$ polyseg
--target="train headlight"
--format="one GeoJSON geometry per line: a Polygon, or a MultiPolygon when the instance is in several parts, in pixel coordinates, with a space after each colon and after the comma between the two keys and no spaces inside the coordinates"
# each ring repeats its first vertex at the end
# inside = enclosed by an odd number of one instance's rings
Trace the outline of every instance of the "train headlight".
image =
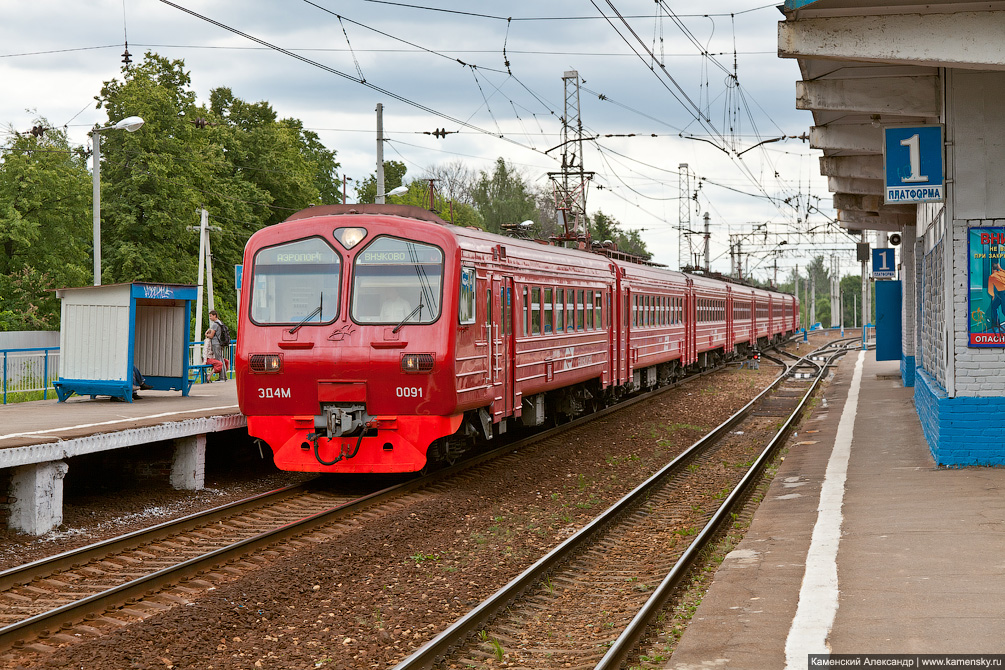
{"type": "Polygon", "coordinates": [[[282,358],[280,354],[252,354],[249,359],[249,367],[252,373],[279,373],[282,369],[282,358]]]}
{"type": "Polygon", "coordinates": [[[418,374],[419,373],[428,373],[432,371],[434,358],[432,354],[424,353],[426,354],[403,354],[401,358],[401,371],[404,373],[418,374]]]}
{"type": "Polygon", "coordinates": [[[352,248],[365,238],[367,231],[363,228],[353,227],[351,228],[338,228],[333,231],[333,236],[348,250],[352,248]]]}

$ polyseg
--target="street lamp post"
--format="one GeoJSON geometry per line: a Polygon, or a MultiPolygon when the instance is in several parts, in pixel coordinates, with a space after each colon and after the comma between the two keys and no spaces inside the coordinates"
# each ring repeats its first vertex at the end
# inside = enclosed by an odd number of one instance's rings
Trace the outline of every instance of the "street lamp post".
{"type": "Polygon", "coordinates": [[[125,130],[129,132],[135,132],[144,124],[144,120],[136,115],[124,119],[113,125],[101,128],[95,127],[91,132],[93,148],[92,184],[93,190],[93,262],[94,286],[101,286],[100,216],[100,133],[106,130],[125,130]]]}

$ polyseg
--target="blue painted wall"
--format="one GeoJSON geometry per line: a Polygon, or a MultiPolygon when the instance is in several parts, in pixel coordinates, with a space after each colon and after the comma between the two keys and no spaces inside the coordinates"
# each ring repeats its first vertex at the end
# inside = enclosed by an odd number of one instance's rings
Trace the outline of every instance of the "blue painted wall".
{"type": "Polygon", "coordinates": [[[915,381],[915,404],[926,439],[937,465],[952,467],[1005,465],[1005,397],[966,397],[948,398],[945,391],[932,376],[922,369],[917,369],[915,381]]]}
{"type": "Polygon", "coordinates": [[[901,367],[902,382],[904,387],[915,387],[915,369],[916,365],[914,356],[903,356],[901,359],[900,369],[901,367]]]}

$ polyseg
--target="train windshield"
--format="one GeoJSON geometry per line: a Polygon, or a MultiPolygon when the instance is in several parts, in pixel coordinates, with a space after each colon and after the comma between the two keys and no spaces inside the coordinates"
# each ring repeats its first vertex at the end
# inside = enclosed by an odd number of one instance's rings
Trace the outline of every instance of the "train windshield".
{"type": "Polygon", "coordinates": [[[262,249],[255,255],[251,285],[251,319],[258,324],[297,324],[328,323],[338,316],[341,271],[341,260],[337,252],[321,238],[314,237],[262,249]]]}
{"type": "Polygon", "coordinates": [[[355,260],[352,293],[352,319],[358,323],[373,324],[428,324],[438,319],[440,310],[444,256],[442,250],[431,245],[389,237],[379,237],[358,254],[355,260]]]}

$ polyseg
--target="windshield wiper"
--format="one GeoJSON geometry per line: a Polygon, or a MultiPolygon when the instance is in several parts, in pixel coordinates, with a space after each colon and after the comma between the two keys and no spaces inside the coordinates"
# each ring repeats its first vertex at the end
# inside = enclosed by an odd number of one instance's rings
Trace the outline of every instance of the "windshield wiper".
{"type": "Polygon", "coordinates": [[[291,334],[294,334],[298,330],[316,315],[320,315],[322,311],[323,307],[323,293],[322,295],[318,307],[302,320],[294,327],[287,331],[291,334]]]}
{"type": "Polygon", "coordinates": [[[396,334],[409,319],[417,313],[421,313],[423,306],[422,294],[420,292],[419,299],[419,305],[415,308],[392,330],[392,334],[396,334]]]}

